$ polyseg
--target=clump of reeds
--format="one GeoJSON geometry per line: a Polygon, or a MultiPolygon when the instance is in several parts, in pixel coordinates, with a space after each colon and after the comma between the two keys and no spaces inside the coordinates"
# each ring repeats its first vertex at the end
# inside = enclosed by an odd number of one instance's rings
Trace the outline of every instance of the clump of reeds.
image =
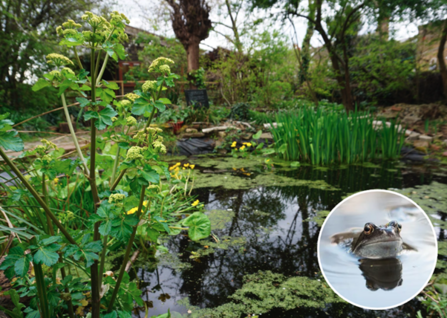
{"type": "Polygon", "coordinates": [[[328,165],[334,163],[344,163],[348,164],[369,161],[376,159],[397,159],[404,141],[404,131],[395,121],[388,126],[382,120],[382,128],[377,130],[373,126],[373,118],[368,112],[354,111],[349,113],[336,111],[307,108],[302,108],[294,111],[278,113],[276,117],[277,127],[271,129],[275,142],[275,147],[279,157],[284,160],[307,162],[317,165],[328,165]]]}

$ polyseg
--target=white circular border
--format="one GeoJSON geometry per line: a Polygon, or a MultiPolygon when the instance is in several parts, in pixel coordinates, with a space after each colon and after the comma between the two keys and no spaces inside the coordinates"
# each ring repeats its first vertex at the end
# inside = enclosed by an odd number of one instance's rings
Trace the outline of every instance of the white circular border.
{"type": "Polygon", "coordinates": [[[417,296],[426,286],[432,277],[436,267],[438,256],[438,242],[436,232],[433,225],[428,216],[426,212],[417,204],[411,199],[400,193],[388,190],[376,189],[367,190],[356,193],[344,199],[335,206],[328,215],[325,220],[320,230],[317,246],[317,257],[319,266],[325,280],[333,291],[340,297],[347,302],[360,308],[371,310],[385,310],[395,308],[406,303],[417,296]],[[332,213],[343,203],[351,198],[369,192],[381,192],[390,193],[402,197],[406,199],[412,203],[423,212],[424,215],[432,229],[433,234],[435,239],[436,251],[436,260],[433,267],[432,273],[426,282],[420,290],[408,299],[402,302],[392,306],[386,307],[368,307],[359,305],[349,300],[340,294],[331,284],[327,278],[323,270],[320,259],[320,244],[323,231],[324,227],[329,219],[332,213]]]}

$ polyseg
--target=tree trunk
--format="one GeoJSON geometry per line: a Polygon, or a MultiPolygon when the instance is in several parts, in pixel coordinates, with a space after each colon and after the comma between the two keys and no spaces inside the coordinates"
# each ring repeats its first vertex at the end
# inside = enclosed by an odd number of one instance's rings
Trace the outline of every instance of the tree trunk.
{"type": "Polygon", "coordinates": [[[438,58],[439,70],[441,74],[443,83],[443,88],[444,98],[446,98],[447,100],[447,69],[445,61],[444,53],[445,45],[447,38],[447,20],[445,20],[439,45],[438,49],[437,58],[438,58]]]}
{"type": "MultiPolygon", "coordinates": [[[[313,35],[314,31],[314,23],[309,20],[307,24],[307,28],[305,36],[303,40],[302,47],[302,61],[299,74],[299,85],[303,84],[307,77],[310,61],[310,41],[313,35]]],[[[312,4],[312,0],[309,0],[309,17],[313,20],[315,17],[315,8],[312,4]]]]}
{"type": "Polygon", "coordinates": [[[187,59],[188,67],[187,71],[188,77],[188,81],[191,83],[190,86],[191,89],[196,89],[197,87],[192,83],[195,83],[195,78],[191,75],[195,71],[199,69],[199,46],[200,40],[196,41],[190,41],[193,43],[190,43],[187,49],[187,59]]]}
{"type": "Polygon", "coordinates": [[[199,69],[199,45],[200,41],[192,41],[192,42],[188,47],[187,52],[188,72],[189,73],[199,69]]]}

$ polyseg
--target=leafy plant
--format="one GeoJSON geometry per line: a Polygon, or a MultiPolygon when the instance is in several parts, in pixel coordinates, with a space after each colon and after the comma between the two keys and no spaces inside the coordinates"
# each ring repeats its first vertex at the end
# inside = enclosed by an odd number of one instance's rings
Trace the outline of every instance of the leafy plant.
{"type": "Polygon", "coordinates": [[[205,83],[205,70],[202,68],[199,69],[194,71],[190,73],[190,78],[192,78],[191,83],[192,85],[197,87],[199,89],[204,89],[206,88],[205,83]]]}
{"type": "Polygon", "coordinates": [[[12,226],[1,228],[10,238],[2,247],[7,255],[0,268],[13,283],[13,287],[21,297],[30,296],[32,300],[24,312],[27,318],[83,315],[88,310],[92,318],[107,317],[129,317],[134,304],[142,305],[141,293],[135,282],[131,281],[125,269],[135,242],[140,239],[142,249],[146,246],[145,240],[149,241],[154,250],[164,250],[157,238],[162,235],[175,235],[187,229],[192,240],[201,239],[209,235],[210,224],[208,219],[201,211],[202,205],[190,203],[191,168],[188,175],[170,173],[169,165],[159,157],[166,151],[160,129],[151,127],[155,114],[166,112],[166,105],[172,103],[161,94],[169,87],[174,87],[174,80],[179,77],[171,72],[172,60],[161,57],[152,62],[147,71],[157,79],[145,81],[141,90],[126,95],[124,99],[117,101],[114,90],[119,87],[102,79],[108,59],[125,58],[121,41],[127,40],[124,29],[129,20],[122,14],[113,11],[110,21],[86,11],[82,25],[70,20],[56,30],[63,39],[60,44],[73,50],[78,70],[74,72],[75,64],[67,56],[54,53],[47,55],[48,64],[55,69],[41,77],[33,87],[35,91],[52,86],[58,90],[76,150],[77,159],[66,159],[66,154],[53,143],[44,139],[36,148],[22,154],[21,159],[12,161],[3,150],[21,151],[24,146],[7,114],[0,115],[0,154],[7,166],[6,172],[12,177],[2,186],[7,195],[1,198],[2,211],[12,226]],[[90,122],[90,152],[86,154],[80,146],[69,119],[65,96],[68,91],[78,94],[79,107],[84,110],[83,119],[90,122]],[[105,256],[111,251],[123,251],[124,255],[116,279],[105,274],[105,256]],[[79,48],[90,51],[90,73],[84,69],[77,53],[79,48]],[[133,116],[139,116],[145,120],[143,129],[136,129],[138,120],[133,116]],[[29,278],[30,263],[36,276],[29,278]],[[103,65],[99,64],[101,54],[105,56],[103,65]],[[164,201],[174,205],[165,208],[164,201]]]}
{"type": "Polygon", "coordinates": [[[250,105],[247,103],[237,103],[233,105],[233,106],[228,117],[232,119],[245,121],[243,120],[248,120],[249,116],[249,111],[250,105]]]}

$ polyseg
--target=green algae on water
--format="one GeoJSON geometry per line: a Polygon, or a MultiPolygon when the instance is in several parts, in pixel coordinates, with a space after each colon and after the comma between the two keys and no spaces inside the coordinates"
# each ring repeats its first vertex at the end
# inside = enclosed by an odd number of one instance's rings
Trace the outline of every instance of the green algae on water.
{"type": "Polygon", "coordinates": [[[331,211],[324,210],[322,211],[317,211],[317,214],[313,217],[307,218],[309,219],[304,220],[305,222],[309,222],[309,221],[317,223],[317,224],[320,228],[323,224],[326,218],[330,212],[331,211]]]}
{"type": "Polygon", "coordinates": [[[205,212],[205,214],[207,214],[209,219],[211,223],[211,230],[221,230],[225,228],[225,224],[230,222],[233,219],[234,215],[235,215],[233,211],[221,210],[210,210],[205,212]]]}
{"type": "Polygon", "coordinates": [[[291,310],[301,307],[316,308],[324,308],[327,304],[344,303],[345,301],[338,297],[327,284],[324,280],[317,279],[301,276],[287,276],[269,271],[260,271],[257,273],[244,276],[244,282],[242,287],[229,297],[232,301],[215,308],[200,308],[191,306],[187,298],[178,302],[192,311],[190,315],[183,317],[200,318],[215,318],[219,317],[234,318],[239,318],[243,315],[251,314],[262,315],[274,309],[291,310]]]}
{"type": "Polygon", "coordinates": [[[222,187],[226,189],[252,189],[261,186],[277,186],[281,187],[292,186],[305,186],[316,189],[331,191],[339,190],[339,189],[330,185],[322,180],[301,180],[279,175],[273,173],[261,174],[254,176],[238,176],[231,173],[215,174],[202,173],[197,171],[195,174],[194,188],[222,187]]]}

